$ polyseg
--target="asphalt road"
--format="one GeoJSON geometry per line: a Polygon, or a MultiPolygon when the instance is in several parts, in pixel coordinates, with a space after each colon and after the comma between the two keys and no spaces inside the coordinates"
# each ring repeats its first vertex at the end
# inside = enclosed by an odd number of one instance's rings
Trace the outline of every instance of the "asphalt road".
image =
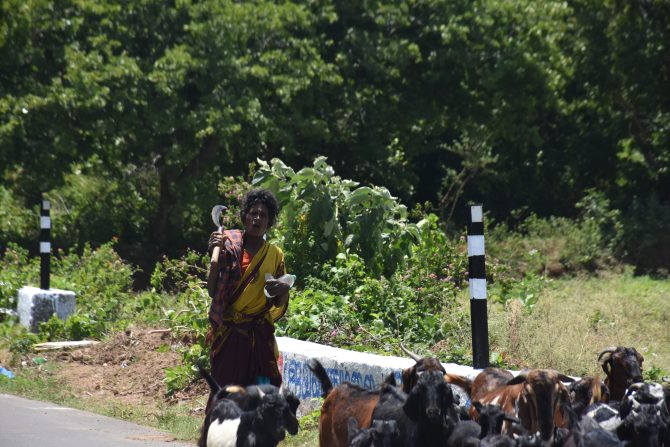
{"type": "Polygon", "coordinates": [[[49,403],[29,400],[11,395],[0,394],[0,447],[116,447],[191,447],[195,445],[176,441],[168,434],[132,423],[49,403]]]}

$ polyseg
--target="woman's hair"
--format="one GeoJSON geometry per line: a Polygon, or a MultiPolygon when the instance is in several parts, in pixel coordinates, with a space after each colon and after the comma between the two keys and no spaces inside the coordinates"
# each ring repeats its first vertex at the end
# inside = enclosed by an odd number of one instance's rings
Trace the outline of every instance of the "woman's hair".
{"type": "Polygon", "coordinates": [[[240,212],[240,216],[243,222],[245,222],[246,217],[252,206],[258,203],[262,203],[267,207],[269,215],[268,228],[274,225],[279,210],[277,200],[273,193],[271,191],[264,189],[253,189],[248,192],[245,195],[242,202],[242,206],[240,212]]]}

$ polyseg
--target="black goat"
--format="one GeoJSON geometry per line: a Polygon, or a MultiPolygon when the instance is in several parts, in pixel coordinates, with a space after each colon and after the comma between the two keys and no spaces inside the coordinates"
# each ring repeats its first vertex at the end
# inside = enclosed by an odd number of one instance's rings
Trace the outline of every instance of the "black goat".
{"type": "Polygon", "coordinates": [[[634,383],[628,390],[620,405],[619,412],[623,422],[618,429],[619,438],[633,441],[634,445],[647,445],[651,446],[660,445],[670,446],[670,413],[668,409],[663,388],[659,383],[634,383]],[[658,437],[658,444],[654,444],[656,437],[658,437]],[[649,442],[646,444],[641,442],[649,442]]]}
{"type": "Polygon", "coordinates": [[[373,420],[370,427],[361,429],[358,425],[358,421],[354,417],[350,417],[348,421],[349,447],[391,447],[398,441],[400,434],[396,421],[390,420],[373,420]]]}
{"type": "Polygon", "coordinates": [[[247,446],[262,446],[275,447],[285,436],[285,431],[295,435],[298,430],[298,423],[296,413],[300,401],[293,394],[284,389],[271,385],[254,385],[246,387],[232,386],[220,387],[208,372],[199,367],[200,375],[206,380],[214,394],[213,402],[209,411],[206,415],[198,445],[200,447],[247,446]]]}
{"type": "Polygon", "coordinates": [[[401,439],[393,445],[406,447],[419,446],[424,447],[443,446],[458,420],[454,397],[451,387],[444,380],[443,373],[436,371],[427,371],[420,375],[416,384],[408,394],[390,385],[382,386],[379,401],[372,412],[372,419],[397,421],[401,439]]]}
{"type": "Polygon", "coordinates": [[[207,429],[206,442],[206,447],[276,447],[285,437],[285,429],[283,418],[287,405],[286,401],[278,394],[270,394],[264,397],[256,410],[242,411],[234,401],[224,398],[216,401],[206,420],[207,429]]]}
{"type": "Polygon", "coordinates": [[[618,347],[610,347],[604,350],[599,354],[598,359],[602,368],[606,375],[605,383],[610,392],[609,398],[617,401],[623,398],[628,387],[634,383],[643,382],[642,373],[643,356],[632,347],[630,348],[620,346],[618,347]]]}
{"type": "Polygon", "coordinates": [[[575,443],[579,447],[623,447],[629,444],[628,443],[620,440],[612,431],[604,429],[596,420],[588,416],[583,416],[579,422],[578,426],[573,432],[575,443]]]}
{"type": "Polygon", "coordinates": [[[521,424],[520,420],[516,417],[512,415],[508,415],[498,404],[489,404],[483,405],[478,401],[471,402],[478,414],[478,421],[481,428],[481,433],[480,438],[501,433],[504,421],[508,421],[512,423],[521,424]]]}
{"type": "Polygon", "coordinates": [[[665,430],[667,426],[664,423],[656,405],[648,404],[641,404],[635,411],[630,413],[624,418],[623,422],[618,431],[619,438],[623,440],[629,440],[633,446],[648,447],[660,447],[664,445],[665,430]]]}

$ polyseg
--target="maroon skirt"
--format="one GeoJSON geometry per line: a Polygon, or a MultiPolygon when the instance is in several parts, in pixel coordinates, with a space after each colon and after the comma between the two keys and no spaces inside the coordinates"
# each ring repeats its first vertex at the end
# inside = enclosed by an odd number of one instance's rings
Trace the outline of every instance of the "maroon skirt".
{"type": "MultiPolygon", "coordinates": [[[[231,326],[230,333],[218,352],[210,356],[211,374],[220,386],[234,385],[245,386],[257,384],[260,378],[263,378],[271,384],[279,387],[282,382],[275,355],[274,326],[262,318],[250,322],[231,326]]],[[[208,411],[214,393],[210,393],[207,407],[208,411]]]]}

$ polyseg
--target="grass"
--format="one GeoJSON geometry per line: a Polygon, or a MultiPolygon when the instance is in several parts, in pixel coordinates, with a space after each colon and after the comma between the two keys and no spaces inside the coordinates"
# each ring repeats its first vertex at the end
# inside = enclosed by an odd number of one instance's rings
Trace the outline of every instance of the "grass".
{"type": "Polygon", "coordinates": [[[489,331],[492,349],[517,362],[519,367],[553,368],[568,374],[578,376],[589,374],[601,373],[597,360],[598,354],[608,346],[633,346],[646,358],[643,367],[648,372],[656,371],[657,377],[646,377],[657,381],[670,370],[670,282],[643,277],[632,277],[628,275],[619,275],[606,278],[579,278],[554,281],[550,287],[544,289],[538,302],[530,312],[516,301],[509,302],[505,307],[491,303],[489,310],[489,331]]]}
{"type": "MultiPolygon", "coordinates": [[[[531,308],[517,300],[508,301],[506,305],[489,302],[489,335],[491,352],[498,352],[510,367],[517,368],[529,367],[552,368],[570,375],[579,376],[601,372],[597,360],[598,353],[607,347],[617,345],[633,346],[645,356],[644,368],[647,379],[657,380],[670,373],[670,281],[627,275],[615,275],[599,278],[577,278],[556,280],[539,292],[539,301],[531,308]]],[[[192,415],[188,404],[166,406],[150,402],[132,408],[110,402],[104,402],[93,408],[87,403],[88,410],[154,427],[167,432],[182,440],[195,440],[201,423],[200,417],[192,415]]],[[[11,380],[0,377],[0,392],[20,395],[29,398],[52,402],[83,409],[74,392],[63,386],[56,378],[58,365],[46,364],[37,367],[21,369],[26,373],[11,380]]],[[[318,410],[301,419],[301,430],[297,436],[289,436],[280,446],[289,447],[311,447],[318,444],[318,410]]],[[[469,302],[465,296],[461,305],[468,312],[469,302]]]]}

